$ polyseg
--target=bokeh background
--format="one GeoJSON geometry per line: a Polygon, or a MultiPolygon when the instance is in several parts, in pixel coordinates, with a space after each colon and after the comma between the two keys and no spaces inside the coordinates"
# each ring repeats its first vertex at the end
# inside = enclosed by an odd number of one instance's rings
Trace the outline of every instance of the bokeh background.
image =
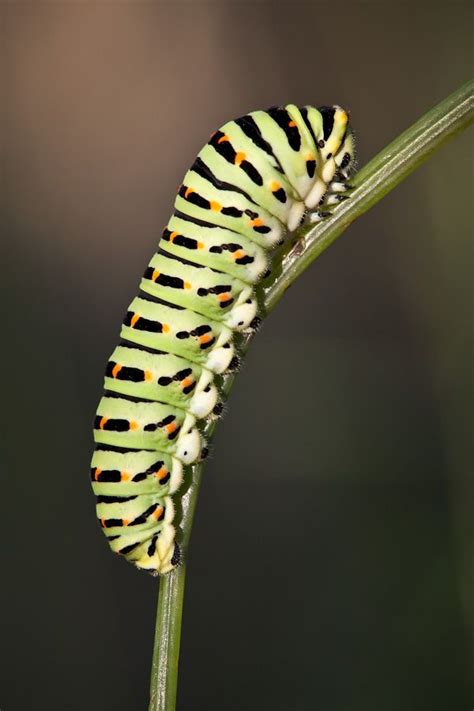
{"type": "MultiPolygon", "coordinates": [[[[246,111],[281,103],[339,103],[350,109],[358,140],[359,164],[365,163],[418,117],[471,77],[472,69],[472,3],[289,2],[5,2],[1,5],[4,169],[2,224],[2,390],[3,545],[1,711],[146,709],[158,583],[111,555],[96,522],[89,480],[92,422],[106,360],[117,341],[120,322],[171,210],[177,184],[212,130],[246,111]]],[[[189,557],[178,709],[304,711],[471,709],[472,553],[472,172],[472,134],[466,131],[356,223],[294,285],[261,330],[240,373],[205,472],[189,557]]]]}

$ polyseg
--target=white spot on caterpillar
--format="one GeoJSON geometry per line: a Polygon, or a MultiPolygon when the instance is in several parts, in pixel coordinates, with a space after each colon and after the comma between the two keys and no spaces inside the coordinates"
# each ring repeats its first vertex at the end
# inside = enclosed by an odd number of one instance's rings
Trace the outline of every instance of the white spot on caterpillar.
{"type": "Polygon", "coordinates": [[[335,174],[336,170],[336,164],[333,157],[327,161],[323,167],[322,173],[322,177],[323,181],[327,184],[332,180],[335,174]]]}
{"type": "Polygon", "coordinates": [[[330,188],[331,192],[335,193],[342,192],[346,191],[347,188],[345,184],[341,182],[332,182],[330,186],[330,188]]]}
{"type": "Polygon", "coordinates": [[[265,241],[269,246],[273,246],[278,244],[283,239],[285,235],[283,230],[281,226],[276,224],[273,226],[266,224],[271,227],[270,232],[264,234],[265,241]]]}
{"type": "Polygon", "coordinates": [[[315,208],[319,203],[321,199],[324,195],[327,189],[326,184],[321,179],[317,179],[309,193],[305,199],[306,206],[310,209],[315,208]]]}
{"type": "Polygon", "coordinates": [[[173,521],[175,515],[174,506],[173,502],[170,496],[166,496],[163,501],[165,508],[165,515],[164,522],[169,523],[173,521]]]}
{"type": "Polygon", "coordinates": [[[235,306],[228,314],[225,320],[226,325],[227,325],[235,330],[241,331],[248,327],[254,318],[257,312],[257,304],[255,300],[251,300],[250,303],[245,302],[245,303],[235,306]]]}
{"type": "Polygon", "coordinates": [[[231,345],[227,348],[222,347],[214,348],[211,352],[206,362],[206,367],[213,371],[214,373],[219,374],[225,372],[228,368],[235,352],[234,346],[231,345]]]}
{"type": "Polygon", "coordinates": [[[197,429],[195,428],[185,434],[178,437],[175,455],[183,464],[188,465],[193,463],[199,458],[201,450],[201,438],[197,429]]]}
{"type": "Polygon", "coordinates": [[[172,462],[172,466],[170,479],[169,484],[169,493],[172,494],[179,488],[182,482],[183,478],[183,467],[182,462],[178,459],[173,457],[172,462]]]}
{"type": "Polygon", "coordinates": [[[294,202],[289,212],[287,220],[287,226],[290,231],[294,231],[299,225],[304,214],[305,210],[305,204],[302,202],[294,202]]]}
{"type": "Polygon", "coordinates": [[[257,282],[259,278],[265,271],[268,265],[268,261],[263,253],[257,252],[254,256],[254,262],[246,267],[246,270],[249,280],[253,283],[257,282]]]}
{"type": "Polygon", "coordinates": [[[337,195],[331,195],[326,199],[324,204],[329,206],[331,205],[338,204],[340,201],[337,195]]]}
{"type": "Polygon", "coordinates": [[[175,535],[175,529],[171,524],[165,521],[162,525],[160,533],[157,540],[156,553],[159,560],[157,567],[158,572],[162,573],[166,572],[172,568],[171,561],[174,549],[175,535]]]}
{"type": "Polygon", "coordinates": [[[198,419],[202,419],[211,413],[217,402],[218,394],[216,387],[213,385],[208,385],[206,390],[203,389],[197,392],[190,401],[189,408],[190,412],[195,415],[198,419]]]}

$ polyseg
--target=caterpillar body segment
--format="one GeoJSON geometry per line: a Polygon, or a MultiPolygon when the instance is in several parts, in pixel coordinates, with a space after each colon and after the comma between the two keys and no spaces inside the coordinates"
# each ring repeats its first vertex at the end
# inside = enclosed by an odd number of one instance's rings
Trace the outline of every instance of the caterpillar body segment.
{"type": "Polygon", "coordinates": [[[157,351],[162,351],[175,354],[195,363],[204,365],[216,373],[224,372],[228,367],[234,355],[231,330],[221,322],[211,320],[197,313],[136,297],[130,305],[124,320],[120,336],[127,341],[157,351]],[[216,371],[214,363],[218,359],[223,367],[216,371]],[[221,357],[216,359],[217,352],[221,357]]]}
{"type": "Polygon", "coordinates": [[[269,262],[268,255],[264,248],[252,240],[225,228],[217,227],[211,230],[202,225],[186,222],[175,215],[171,219],[162,237],[161,247],[167,254],[180,257],[187,260],[192,260],[196,264],[216,269],[251,285],[255,284],[266,270],[269,262]]]}
{"type": "Polygon", "coordinates": [[[253,293],[250,286],[239,280],[226,274],[218,273],[206,267],[191,266],[178,260],[168,257],[161,253],[157,253],[152,258],[143,276],[140,288],[144,291],[166,302],[190,309],[192,305],[194,311],[215,320],[223,320],[222,316],[227,314],[242,294],[247,298],[253,293]]]}
{"type": "Polygon", "coordinates": [[[91,477],[93,490],[96,495],[113,496],[117,497],[147,494],[155,494],[160,497],[172,494],[178,489],[182,481],[183,473],[182,462],[167,453],[144,450],[132,450],[122,453],[97,449],[94,453],[91,464],[91,477]]]}
{"type": "Polygon", "coordinates": [[[175,209],[180,212],[185,212],[191,216],[204,221],[212,220],[214,224],[239,233],[260,244],[267,249],[282,241],[286,233],[285,227],[281,222],[262,207],[252,201],[242,193],[225,190],[220,190],[211,183],[190,170],[186,175],[175,202],[175,209]]]}
{"type": "Polygon", "coordinates": [[[177,356],[165,353],[150,353],[141,349],[127,346],[118,346],[112,354],[106,369],[105,388],[109,391],[170,404],[186,409],[195,415],[194,409],[199,409],[199,419],[208,416],[217,402],[218,394],[212,382],[213,376],[210,371],[177,356]],[[204,400],[208,402],[207,407],[197,405],[204,400]]]}
{"type": "Polygon", "coordinates": [[[258,309],[255,288],[271,266],[273,251],[304,221],[322,220],[330,207],[345,198],[346,183],[354,167],[355,147],[347,113],[338,106],[298,107],[292,104],[244,115],[214,132],[187,172],[175,200],[174,209],[140,283],[140,294],[131,301],[121,327],[121,342],[111,354],[105,371],[104,396],[100,399],[94,423],[95,450],[91,464],[91,484],[97,499],[97,517],[113,551],[153,575],[166,573],[179,563],[181,554],[176,538],[174,497],[178,496],[185,468],[203,457],[206,444],[200,432],[200,425],[220,414],[223,402],[214,378],[232,368],[237,359],[234,335],[256,325],[258,309]]]}

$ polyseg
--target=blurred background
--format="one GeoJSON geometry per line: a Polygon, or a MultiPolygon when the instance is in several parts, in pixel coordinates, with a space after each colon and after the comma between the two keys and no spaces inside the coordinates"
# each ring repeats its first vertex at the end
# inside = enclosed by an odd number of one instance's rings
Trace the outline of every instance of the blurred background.
{"type": "MultiPolygon", "coordinates": [[[[361,166],[425,112],[472,76],[472,3],[292,2],[5,2],[1,5],[4,107],[2,130],[5,176],[2,217],[4,308],[2,442],[3,542],[1,710],[146,710],[158,583],[111,554],[97,525],[89,478],[93,420],[106,361],[117,341],[120,323],[171,210],[177,185],[209,134],[228,119],[275,104],[341,104],[351,111],[361,166]]],[[[206,468],[189,555],[178,708],[211,711],[226,709],[410,711],[471,708],[472,556],[472,135],[468,131],[446,147],[347,231],[294,285],[263,326],[240,373],[206,468]]]]}

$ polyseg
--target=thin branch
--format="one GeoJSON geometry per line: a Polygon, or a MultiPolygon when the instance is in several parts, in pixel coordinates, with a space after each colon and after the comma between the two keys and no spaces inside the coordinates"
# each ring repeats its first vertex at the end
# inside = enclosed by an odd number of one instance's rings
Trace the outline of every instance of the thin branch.
{"type": "Polygon", "coordinates": [[[185,565],[179,568],[179,575],[174,572],[161,578],[157,609],[155,643],[152,665],[150,689],[150,709],[175,709],[176,701],[181,628],[185,582],[185,565]]]}
{"type": "MultiPolygon", "coordinates": [[[[263,296],[264,311],[267,315],[275,306],[288,288],[329,245],[354,221],[379,201],[442,145],[473,122],[473,95],[474,83],[470,82],[459,89],[430,111],[375,157],[351,181],[354,188],[349,199],[334,209],[332,215],[314,226],[302,228],[297,234],[295,246],[283,257],[281,271],[271,286],[265,289],[263,296]]],[[[160,579],[160,587],[152,668],[149,711],[175,711],[176,700],[180,637],[186,567],[185,563],[160,579]]],[[[186,558],[202,474],[203,464],[192,466],[192,483],[182,498],[181,543],[186,558]]],[[[224,397],[228,396],[235,377],[230,375],[223,379],[222,392],[224,397]]],[[[251,337],[247,336],[242,338],[240,349],[244,354],[251,337]]],[[[216,423],[212,423],[204,430],[204,436],[209,439],[216,423]]]]}

